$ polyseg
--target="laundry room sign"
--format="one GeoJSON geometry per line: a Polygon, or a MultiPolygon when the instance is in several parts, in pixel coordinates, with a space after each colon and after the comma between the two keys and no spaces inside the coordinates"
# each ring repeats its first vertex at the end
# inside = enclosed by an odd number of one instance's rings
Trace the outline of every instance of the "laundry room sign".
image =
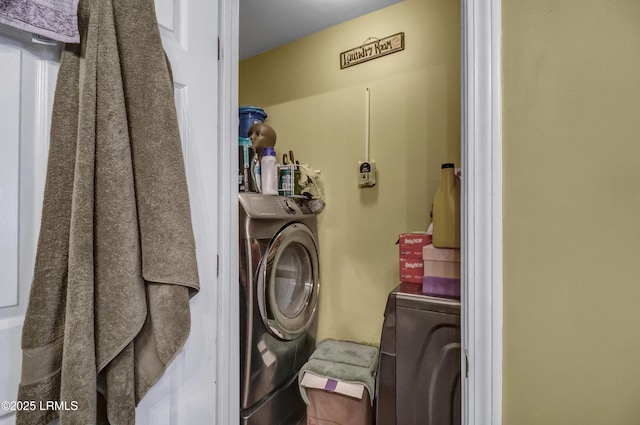
{"type": "Polygon", "coordinates": [[[370,38],[366,40],[364,44],[341,53],[340,56],[340,68],[343,69],[352,66],[374,59],[404,50],[404,34],[403,32],[380,39],[370,38]],[[374,41],[366,43],[369,39],[374,39],[374,41]]]}

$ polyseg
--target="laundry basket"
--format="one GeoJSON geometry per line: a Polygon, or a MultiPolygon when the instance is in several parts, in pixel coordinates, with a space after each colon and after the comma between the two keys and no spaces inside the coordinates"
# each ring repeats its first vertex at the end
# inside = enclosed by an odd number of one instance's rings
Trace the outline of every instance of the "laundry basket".
{"type": "Polygon", "coordinates": [[[378,358],[378,348],[346,341],[325,340],[316,349],[302,368],[299,374],[299,384],[301,395],[307,404],[307,425],[372,425],[373,421],[372,407],[375,384],[375,374],[378,358]]]}

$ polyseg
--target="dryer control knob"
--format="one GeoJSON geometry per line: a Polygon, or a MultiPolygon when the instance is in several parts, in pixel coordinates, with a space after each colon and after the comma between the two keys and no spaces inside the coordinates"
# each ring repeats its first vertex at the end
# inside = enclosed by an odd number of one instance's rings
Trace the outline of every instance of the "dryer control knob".
{"type": "Polygon", "coordinates": [[[297,211],[294,205],[290,199],[285,198],[283,201],[283,206],[286,212],[290,214],[296,214],[297,211]]]}

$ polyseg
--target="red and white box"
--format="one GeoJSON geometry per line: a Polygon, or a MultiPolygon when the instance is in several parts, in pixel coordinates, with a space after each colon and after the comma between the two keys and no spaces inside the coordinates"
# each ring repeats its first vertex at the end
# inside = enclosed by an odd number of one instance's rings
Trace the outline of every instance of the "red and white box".
{"type": "Polygon", "coordinates": [[[428,295],[455,298],[460,298],[460,249],[447,249],[437,248],[432,245],[428,245],[423,248],[424,269],[423,286],[423,293],[428,295]]]}
{"type": "Polygon", "coordinates": [[[422,283],[423,279],[424,271],[424,264],[422,259],[407,258],[401,257],[400,260],[400,278],[401,282],[418,283],[422,283]]]}
{"type": "Polygon", "coordinates": [[[399,246],[400,258],[410,258],[422,260],[423,258],[423,248],[432,242],[432,235],[414,232],[415,233],[406,233],[400,234],[399,241],[399,246]]]}

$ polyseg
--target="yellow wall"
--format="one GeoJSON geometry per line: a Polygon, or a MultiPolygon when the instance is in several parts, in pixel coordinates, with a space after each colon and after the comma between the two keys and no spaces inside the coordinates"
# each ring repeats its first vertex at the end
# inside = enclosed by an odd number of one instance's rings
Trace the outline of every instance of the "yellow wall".
{"type": "Polygon", "coordinates": [[[400,3],[310,36],[290,44],[244,61],[240,65],[240,104],[262,106],[269,115],[267,122],[278,132],[276,150],[279,156],[292,148],[298,160],[322,171],[327,205],[319,220],[320,232],[321,286],[319,338],[337,338],[378,344],[387,294],[398,282],[398,248],[395,244],[401,232],[427,229],[433,196],[440,179],[440,163],[460,161],[460,31],[459,2],[450,0],[407,0],[400,3]],[[343,70],[339,70],[339,53],[361,44],[370,36],[381,38],[399,32],[405,32],[405,50],[397,53],[343,70]],[[358,161],[364,158],[365,122],[365,87],[371,88],[371,158],[377,162],[379,182],[374,188],[361,189],[357,187],[358,161]]]}
{"type": "Polygon", "coordinates": [[[504,262],[504,425],[576,424],[585,425],[628,425],[640,423],[640,24],[640,3],[636,0],[549,0],[527,1],[503,0],[504,262]]]}

